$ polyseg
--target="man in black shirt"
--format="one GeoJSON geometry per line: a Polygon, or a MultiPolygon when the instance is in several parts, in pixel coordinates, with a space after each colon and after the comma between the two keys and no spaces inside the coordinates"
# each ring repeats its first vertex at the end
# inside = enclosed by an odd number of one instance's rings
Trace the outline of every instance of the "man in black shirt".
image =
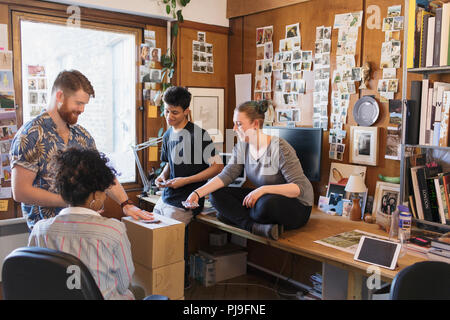
{"type": "Polygon", "coordinates": [[[161,156],[161,161],[167,162],[162,172],[155,181],[157,186],[165,188],[162,196],[154,207],[154,212],[186,223],[185,252],[185,287],[189,285],[188,280],[189,275],[188,258],[188,231],[187,226],[194,216],[203,210],[204,199],[199,200],[199,207],[193,210],[186,209],[181,203],[196,189],[203,185],[206,181],[221,172],[223,165],[210,137],[206,131],[188,120],[191,95],[188,90],[182,87],[171,87],[164,93],[165,115],[167,124],[169,128],[163,137],[161,156]]]}

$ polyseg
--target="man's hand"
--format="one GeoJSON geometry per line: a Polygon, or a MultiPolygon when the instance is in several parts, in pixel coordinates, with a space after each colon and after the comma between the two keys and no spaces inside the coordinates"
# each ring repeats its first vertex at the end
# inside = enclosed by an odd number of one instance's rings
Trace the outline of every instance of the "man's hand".
{"type": "Polygon", "coordinates": [[[126,216],[130,216],[136,220],[141,220],[139,219],[146,220],[154,220],[153,213],[148,212],[130,204],[128,204],[123,207],[123,212],[126,216]]]}
{"type": "Polygon", "coordinates": [[[265,194],[263,187],[259,187],[251,192],[244,198],[243,202],[243,206],[245,206],[248,208],[253,208],[260,197],[265,194]]]}
{"type": "Polygon", "coordinates": [[[162,174],[158,176],[155,180],[155,184],[158,188],[165,187],[166,187],[166,183],[167,181],[163,175],[162,174]]]}

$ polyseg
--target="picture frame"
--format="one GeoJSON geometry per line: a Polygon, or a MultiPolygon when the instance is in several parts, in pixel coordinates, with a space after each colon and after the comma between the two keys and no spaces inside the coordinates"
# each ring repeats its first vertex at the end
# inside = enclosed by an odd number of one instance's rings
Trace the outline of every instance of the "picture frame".
{"type": "Polygon", "coordinates": [[[351,126],[350,137],[350,149],[349,162],[354,163],[375,166],[378,164],[378,127],[351,126]]]}
{"type": "Polygon", "coordinates": [[[192,94],[190,106],[191,116],[191,121],[207,131],[214,143],[224,143],[224,88],[206,88],[188,87],[188,91],[192,94]]]}
{"type": "Polygon", "coordinates": [[[373,207],[372,212],[372,216],[375,217],[380,214],[388,215],[390,216],[396,209],[399,203],[400,197],[400,185],[392,183],[380,181],[377,181],[376,186],[373,207]]]}
{"type": "Polygon", "coordinates": [[[330,172],[328,184],[339,184],[344,186],[347,184],[348,180],[351,175],[361,175],[364,181],[366,176],[367,167],[340,163],[336,162],[332,162],[330,166],[330,172]]]}

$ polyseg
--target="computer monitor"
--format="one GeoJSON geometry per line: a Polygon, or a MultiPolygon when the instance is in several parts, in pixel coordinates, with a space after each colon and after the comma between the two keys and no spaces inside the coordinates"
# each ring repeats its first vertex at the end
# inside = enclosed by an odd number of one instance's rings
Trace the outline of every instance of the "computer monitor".
{"type": "MultiPolygon", "coordinates": [[[[237,179],[227,186],[230,187],[240,187],[244,184],[246,180],[246,176],[245,169],[243,169],[237,179]]],[[[230,153],[221,153],[219,154],[222,158],[222,160],[224,165],[228,164],[228,163],[231,158],[232,154],[230,153]]]]}
{"type": "Polygon", "coordinates": [[[293,128],[283,127],[264,127],[263,132],[267,134],[281,137],[289,143],[295,150],[302,166],[305,176],[311,181],[320,181],[322,142],[323,132],[321,128],[309,128],[297,127],[293,128]]]}

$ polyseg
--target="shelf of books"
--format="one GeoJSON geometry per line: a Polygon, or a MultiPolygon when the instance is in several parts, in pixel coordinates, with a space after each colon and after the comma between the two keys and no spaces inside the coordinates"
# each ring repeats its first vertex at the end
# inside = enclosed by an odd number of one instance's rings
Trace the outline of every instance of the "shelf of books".
{"type": "Polygon", "coordinates": [[[408,74],[422,74],[422,80],[405,81],[410,88],[410,97],[404,100],[402,126],[404,130],[401,148],[402,156],[400,168],[401,180],[401,201],[409,203],[416,227],[440,234],[450,232],[449,208],[450,202],[450,157],[449,134],[450,90],[449,76],[443,74],[450,74],[450,1],[446,0],[440,1],[405,0],[405,5],[407,12],[407,34],[405,34],[406,60],[405,68],[408,74]],[[436,74],[432,79],[428,76],[436,74]]]}

